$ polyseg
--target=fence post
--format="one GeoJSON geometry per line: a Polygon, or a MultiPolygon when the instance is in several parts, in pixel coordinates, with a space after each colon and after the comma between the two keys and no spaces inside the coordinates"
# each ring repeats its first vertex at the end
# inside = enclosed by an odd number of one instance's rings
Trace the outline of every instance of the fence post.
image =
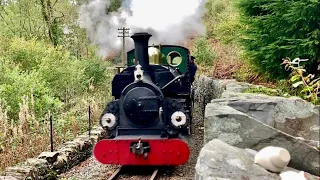
{"type": "Polygon", "coordinates": [[[89,138],[91,135],[91,108],[89,103],[88,112],[88,120],[89,124],[88,128],[89,138]]]}
{"type": "Polygon", "coordinates": [[[53,152],[53,128],[52,115],[50,114],[49,113],[50,117],[50,140],[51,148],[51,152],[53,152]]]}

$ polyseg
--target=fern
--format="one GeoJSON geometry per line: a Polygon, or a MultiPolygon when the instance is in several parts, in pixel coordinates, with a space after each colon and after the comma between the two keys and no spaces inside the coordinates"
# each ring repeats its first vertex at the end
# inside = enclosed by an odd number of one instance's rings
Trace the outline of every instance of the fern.
{"type": "Polygon", "coordinates": [[[307,61],[307,59],[303,59],[297,58],[291,61],[290,58],[285,58],[287,59],[283,59],[283,61],[282,65],[285,65],[285,68],[287,71],[291,69],[291,74],[290,83],[291,81],[293,87],[298,90],[299,94],[298,95],[302,98],[311,102],[315,104],[319,104],[320,103],[319,99],[320,91],[320,77],[316,79],[315,75],[311,74],[305,75],[307,73],[303,66],[300,66],[300,62],[303,61],[307,61]]]}

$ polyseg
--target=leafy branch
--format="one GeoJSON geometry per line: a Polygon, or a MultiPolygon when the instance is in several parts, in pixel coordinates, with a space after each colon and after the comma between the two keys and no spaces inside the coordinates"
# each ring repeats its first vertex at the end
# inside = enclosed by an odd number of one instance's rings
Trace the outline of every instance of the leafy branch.
{"type": "Polygon", "coordinates": [[[297,89],[299,93],[298,95],[304,99],[309,101],[315,104],[319,104],[320,102],[318,97],[320,94],[320,77],[316,78],[314,74],[309,74],[305,76],[306,71],[303,66],[300,65],[300,62],[304,61],[308,61],[308,59],[304,59],[296,58],[295,59],[291,61],[290,58],[284,58],[282,64],[280,65],[285,65],[285,68],[287,71],[291,69],[292,72],[290,80],[292,84],[293,87],[297,89]]]}

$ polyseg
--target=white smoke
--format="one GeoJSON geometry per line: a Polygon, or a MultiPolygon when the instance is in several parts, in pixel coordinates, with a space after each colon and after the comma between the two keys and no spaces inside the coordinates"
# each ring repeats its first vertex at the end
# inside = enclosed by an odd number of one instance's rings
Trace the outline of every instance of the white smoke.
{"type": "MultiPolygon", "coordinates": [[[[112,52],[120,50],[122,46],[122,39],[117,35],[120,35],[118,29],[123,27],[130,28],[130,35],[136,32],[147,32],[153,35],[152,36],[148,44],[180,44],[186,42],[189,36],[205,34],[205,28],[202,22],[202,17],[205,11],[204,5],[207,0],[123,0],[121,8],[116,12],[106,14],[106,9],[110,4],[110,0],[93,0],[86,4],[83,4],[80,8],[79,19],[80,27],[85,28],[89,39],[100,47],[99,53],[102,57],[106,57],[112,52]]],[[[133,48],[133,42],[131,38],[126,38],[126,50],[133,48]]]]}

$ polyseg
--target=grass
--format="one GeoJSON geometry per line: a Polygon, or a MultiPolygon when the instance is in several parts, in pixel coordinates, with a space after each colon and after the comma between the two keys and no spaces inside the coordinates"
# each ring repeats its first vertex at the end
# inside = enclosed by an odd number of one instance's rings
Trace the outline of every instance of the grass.
{"type": "Polygon", "coordinates": [[[284,93],[280,90],[264,87],[251,87],[244,91],[246,93],[254,93],[263,94],[271,96],[281,96],[285,97],[286,96],[285,93],[284,93]]]}

